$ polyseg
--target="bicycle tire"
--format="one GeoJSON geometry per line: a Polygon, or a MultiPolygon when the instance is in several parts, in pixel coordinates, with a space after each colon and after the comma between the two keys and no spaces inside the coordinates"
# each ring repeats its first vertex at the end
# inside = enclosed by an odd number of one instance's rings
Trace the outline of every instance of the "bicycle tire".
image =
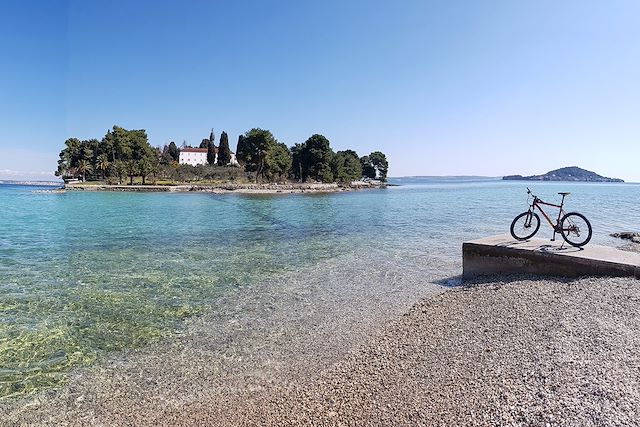
{"type": "Polygon", "coordinates": [[[535,235],[538,231],[541,223],[540,218],[535,212],[531,212],[527,211],[522,213],[515,217],[511,224],[510,231],[513,238],[517,240],[521,241],[529,239],[535,235]],[[521,235],[519,227],[517,230],[517,224],[519,220],[525,216],[525,223],[523,224],[525,229],[534,229],[530,234],[522,233],[521,235]],[[526,226],[527,222],[529,222],[529,226],[526,226]],[[526,216],[531,216],[531,219],[530,219],[526,216]]]}
{"type": "MultiPolygon", "coordinates": [[[[570,212],[563,216],[560,222],[561,234],[564,240],[569,244],[575,247],[580,247],[584,246],[591,240],[592,234],[592,227],[590,223],[587,218],[583,215],[577,212],[570,212]],[[575,241],[571,235],[571,227],[575,226],[575,224],[570,224],[573,222],[570,217],[577,217],[582,219],[586,224],[588,232],[585,239],[577,241],[575,241]],[[565,226],[565,222],[569,223],[565,226]]],[[[580,231],[578,228],[577,235],[580,238],[580,231]]]]}

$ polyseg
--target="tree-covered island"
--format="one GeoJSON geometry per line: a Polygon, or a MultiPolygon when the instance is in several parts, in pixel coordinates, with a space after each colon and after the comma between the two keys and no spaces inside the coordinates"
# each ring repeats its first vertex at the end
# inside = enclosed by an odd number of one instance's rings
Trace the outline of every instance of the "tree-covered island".
{"type": "Polygon", "coordinates": [[[161,185],[239,183],[335,183],[347,185],[357,181],[386,181],[388,166],[387,158],[380,150],[361,157],[353,150],[333,151],[327,138],[315,133],[305,141],[290,147],[278,141],[270,131],[257,128],[252,129],[239,136],[235,154],[230,150],[227,132],[221,132],[219,144],[215,144],[215,135],[212,129],[208,138],[204,138],[196,148],[183,142],[180,148],[173,141],[163,147],[150,146],[146,130],[129,130],[114,125],[101,139],[80,140],[72,137],[66,140],[64,149],[60,152],[56,174],[67,181],[73,180],[110,185],[125,185],[148,184],[161,185]],[[198,154],[202,164],[193,165],[194,160],[187,160],[190,153],[198,154]]]}

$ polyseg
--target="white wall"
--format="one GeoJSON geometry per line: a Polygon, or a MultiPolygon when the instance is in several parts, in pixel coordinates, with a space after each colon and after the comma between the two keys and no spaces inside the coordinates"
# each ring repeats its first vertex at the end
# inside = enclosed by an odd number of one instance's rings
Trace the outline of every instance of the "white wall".
{"type": "Polygon", "coordinates": [[[179,164],[188,164],[193,166],[202,165],[207,165],[207,153],[196,152],[180,151],[179,160],[179,164]]]}

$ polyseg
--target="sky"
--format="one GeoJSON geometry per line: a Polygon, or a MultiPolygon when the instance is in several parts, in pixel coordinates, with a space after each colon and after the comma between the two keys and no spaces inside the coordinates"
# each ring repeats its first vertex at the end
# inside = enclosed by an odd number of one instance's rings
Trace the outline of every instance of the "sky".
{"type": "Polygon", "coordinates": [[[0,179],[49,179],[55,169],[59,151],[67,138],[100,138],[115,124],[129,129],[146,129],[151,145],[160,146],[172,141],[198,144],[213,129],[217,135],[226,130],[234,150],[238,135],[254,127],[269,129],[277,139],[291,146],[318,132],[328,137],[334,150],[354,149],[362,156],[378,149],[388,155],[390,176],[538,174],[564,166],[578,166],[606,175],[640,183],[640,8],[640,2],[615,0],[604,2],[564,1],[376,1],[327,0],[320,2],[290,1],[72,1],[0,0],[0,179]]]}

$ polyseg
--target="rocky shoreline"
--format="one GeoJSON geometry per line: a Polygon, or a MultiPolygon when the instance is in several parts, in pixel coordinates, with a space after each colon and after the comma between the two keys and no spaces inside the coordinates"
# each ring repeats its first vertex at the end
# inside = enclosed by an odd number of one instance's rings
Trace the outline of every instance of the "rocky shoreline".
{"type": "Polygon", "coordinates": [[[640,233],[636,232],[616,232],[609,235],[612,237],[619,238],[624,240],[628,242],[619,248],[626,251],[640,253],[640,233]]]}
{"type": "Polygon", "coordinates": [[[74,191],[99,191],[122,192],[199,192],[221,194],[237,193],[244,194],[315,193],[327,193],[351,191],[363,189],[386,188],[386,184],[382,183],[360,182],[345,185],[320,183],[294,183],[278,184],[274,183],[264,184],[246,184],[226,183],[210,185],[193,184],[173,185],[111,185],[101,184],[97,185],[77,184],[65,184],[65,190],[74,191]]]}

